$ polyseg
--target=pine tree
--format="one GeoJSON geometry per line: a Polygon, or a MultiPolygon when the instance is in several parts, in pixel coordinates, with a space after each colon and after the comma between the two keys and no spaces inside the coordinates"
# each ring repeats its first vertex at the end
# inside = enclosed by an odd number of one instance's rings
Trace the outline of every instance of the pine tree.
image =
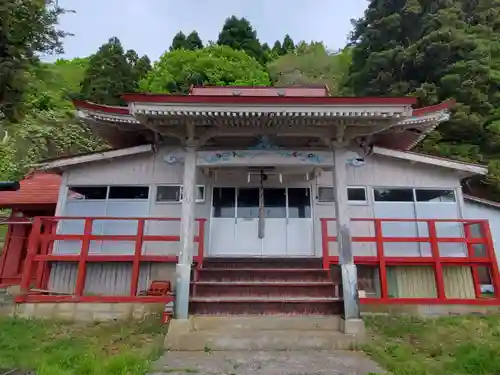
{"type": "Polygon", "coordinates": [[[276,40],[274,44],[272,49],[272,53],[277,56],[280,56],[282,53],[282,46],[280,41],[278,40],[276,40]]]}
{"type": "Polygon", "coordinates": [[[172,43],[170,47],[170,51],[172,51],[178,49],[190,49],[185,34],[181,31],[179,31],[174,37],[172,41],[172,43]]]}
{"type": "Polygon", "coordinates": [[[290,34],[286,34],[282,45],[282,50],[281,55],[282,55],[286,54],[295,50],[295,45],[292,39],[289,35],[290,34]]]}
{"type": "Polygon", "coordinates": [[[137,55],[134,51],[128,51],[126,55],[118,38],[114,37],[100,47],[97,53],[90,57],[84,78],[81,84],[81,95],[84,99],[101,104],[114,105],[121,105],[125,104],[121,98],[122,93],[133,92],[137,88],[138,82],[133,66],[127,59],[134,59],[137,55]]]}
{"type": "Polygon", "coordinates": [[[143,56],[137,60],[137,62],[134,67],[135,73],[137,78],[137,82],[138,82],[142,79],[147,76],[148,72],[152,69],[151,62],[148,56],[146,55],[143,56]]]}
{"type": "Polygon", "coordinates": [[[240,19],[234,16],[226,19],[225,23],[222,30],[219,35],[217,44],[222,45],[226,45],[236,50],[242,50],[252,57],[253,57],[262,64],[266,63],[264,54],[262,47],[255,31],[248,20],[244,18],[240,19]]]}
{"type": "Polygon", "coordinates": [[[203,48],[203,44],[200,38],[198,33],[196,31],[192,31],[188,36],[186,39],[186,40],[188,47],[187,49],[193,50],[197,49],[201,49],[203,48]]]}

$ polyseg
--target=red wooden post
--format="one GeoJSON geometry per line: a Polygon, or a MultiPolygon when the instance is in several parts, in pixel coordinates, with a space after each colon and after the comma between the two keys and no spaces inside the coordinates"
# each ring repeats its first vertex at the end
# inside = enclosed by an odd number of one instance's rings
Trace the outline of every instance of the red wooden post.
{"type": "Polygon", "coordinates": [[[136,296],[137,294],[140,270],[140,264],[142,252],[143,239],[144,235],[145,219],[139,219],[138,221],[137,236],[136,240],[134,257],[133,261],[131,282],[130,293],[131,296],[136,296]]]}
{"type": "Polygon", "coordinates": [[[432,254],[434,262],[434,267],[436,284],[437,292],[437,297],[441,302],[445,302],[446,298],[442,266],[440,259],[439,244],[437,238],[437,233],[436,228],[435,221],[431,220],[427,220],[430,243],[432,254]]]}
{"type": "Polygon", "coordinates": [[[77,278],[75,288],[75,294],[77,297],[81,297],[84,291],[86,278],[86,264],[89,251],[90,243],[90,237],[92,233],[93,223],[94,218],[86,218],[85,220],[84,233],[82,242],[82,246],[78,265],[77,278]]]}
{"type": "Polygon", "coordinates": [[[488,221],[486,220],[481,223],[483,236],[484,236],[487,255],[490,262],[491,276],[494,288],[495,297],[500,298],[500,276],[499,269],[495,253],[494,245],[488,221]]]}
{"type": "MultiPolygon", "coordinates": [[[[474,249],[473,244],[468,241],[472,238],[471,228],[469,223],[464,223],[464,232],[466,241],[468,257],[472,261],[474,257],[474,249]]],[[[481,288],[479,278],[478,268],[477,265],[472,265],[471,268],[474,287],[475,294],[476,298],[481,298],[481,288]]]]}
{"type": "Polygon", "coordinates": [[[382,224],[382,219],[374,219],[375,232],[376,240],[377,256],[379,265],[379,273],[381,293],[381,299],[384,300],[388,299],[387,271],[386,266],[384,251],[383,235],[382,224]]]}
{"type": "Polygon", "coordinates": [[[329,253],[328,232],[328,222],[326,218],[322,218],[320,219],[321,223],[322,247],[322,253],[323,259],[322,263],[323,265],[323,269],[329,269],[329,253]]]}
{"type": "Polygon", "coordinates": [[[203,261],[204,257],[204,247],[205,233],[205,229],[206,219],[203,218],[198,220],[199,225],[198,242],[198,257],[197,268],[201,268],[202,266],[203,261]]]}
{"type": "Polygon", "coordinates": [[[21,281],[20,288],[23,295],[27,294],[30,286],[32,271],[33,264],[34,258],[37,254],[38,249],[40,232],[41,228],[41,217],[35,217],[33,222],[32,229],[28,244],[27,254],[23,270],[21,281]]]}

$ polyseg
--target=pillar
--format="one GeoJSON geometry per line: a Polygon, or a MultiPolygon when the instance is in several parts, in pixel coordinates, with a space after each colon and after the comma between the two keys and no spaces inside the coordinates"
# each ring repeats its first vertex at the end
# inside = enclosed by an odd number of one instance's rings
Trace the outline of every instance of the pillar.
{"type": "Polygon", "coordinates": [[[175,317],[179,319],[188,319],[188,314],[190,285],[191,273],[191,266],[193,258],[194,244],[194,229],[196,189],[196,149],[193,145],[188,145],[185,150],[182,206],[180,236],[180,250],[178,260],[176,267],[176,290],[175,317]]]}
{"type": "Polygon", "coordinates": [[[346,164],[349,153],[347,149],[342,146],[334,147],[333,153],[334,159],[333,179],[334,187],[334,196],[336,219],[337,239],[342,279],[342,283],[344,306],[344,316],[345,320],[356,319],[360,318],[359,302],[357,286],[357,271],[353,259],[351,230],[350,229],[350,216],[348,208],[347,175],[347,166],[346,164]]]}

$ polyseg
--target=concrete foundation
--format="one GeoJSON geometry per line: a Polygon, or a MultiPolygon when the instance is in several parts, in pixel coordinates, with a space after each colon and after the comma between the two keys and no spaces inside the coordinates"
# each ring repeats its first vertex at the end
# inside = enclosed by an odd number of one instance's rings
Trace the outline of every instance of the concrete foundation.
{"type": "Polygon", "coordinates": [[[117,321],[122,320],[141,319],[148,315],[162,312],[164,308],[164,304],[154,303],[145,304],[141,303],[24,303],[17,304],[10,315],[23,318],[52,319],[58,319],[79,322],[117,321]]]}
{"type": "Polygon", "coordinates": [[[500,306],[486,306],[466,304],[361,304],[361,311],[362,315],[377,314],[395,314],[393,315],[404,314],[418,316],[443,316],[456,315],[481,314],[500,313],[500,306]]]}
{"type": "Polygon", "coordinates": [[[340,322],[340,331],[348,335],[353,335],[357,337],[361,338],[365,337],[366,333],[364,321],[361,319],[341,319],[340,322]]]}
{"type": "Polygon", "coordinates": [[[276,316],[272,317],[268,316],[241,316],[207,317],[195,316],[185,320],[172,320],[165,342],[165,348],[169,350],[188,351],[260,351],[277,350],[281,351],[296,350],[319,350],[352,349],[360,344],[362,338],[352,334],[346,335],[340,331],[339,317],[335,316],[276,316]]]}

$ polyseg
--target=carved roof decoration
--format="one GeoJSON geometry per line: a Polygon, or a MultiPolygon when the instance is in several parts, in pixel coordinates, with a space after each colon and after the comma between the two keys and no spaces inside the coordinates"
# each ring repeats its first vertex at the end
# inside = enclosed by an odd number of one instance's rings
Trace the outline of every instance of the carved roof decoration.
{"type": "Polygon", "coordinates": [[[205,142],[209,139],[222,136],[256,136],[263,135],[292,136],[314,136],[325,141],[341,138],[346,140],[369,136],[371,144],[402,150],[410,150],[440,123],[449,119],[449,110],[454,102],[446,102],[433,106],[416,109],[411,108],[416,104],[416,99],[408,97],[392,98],[373,97],[283,96],[256,96],[200,95],[124,94],[123,99],[129,103],[127,107],[106,106],[83,101],[74,101],[78,117],[114,146],[125,144],[134,145],[133,133],[141,134],[137,138],[137,145],[145,139],[153,139],[157,136],[185,139],[188,125],[194,126],[195,135],[205,142]]]}

